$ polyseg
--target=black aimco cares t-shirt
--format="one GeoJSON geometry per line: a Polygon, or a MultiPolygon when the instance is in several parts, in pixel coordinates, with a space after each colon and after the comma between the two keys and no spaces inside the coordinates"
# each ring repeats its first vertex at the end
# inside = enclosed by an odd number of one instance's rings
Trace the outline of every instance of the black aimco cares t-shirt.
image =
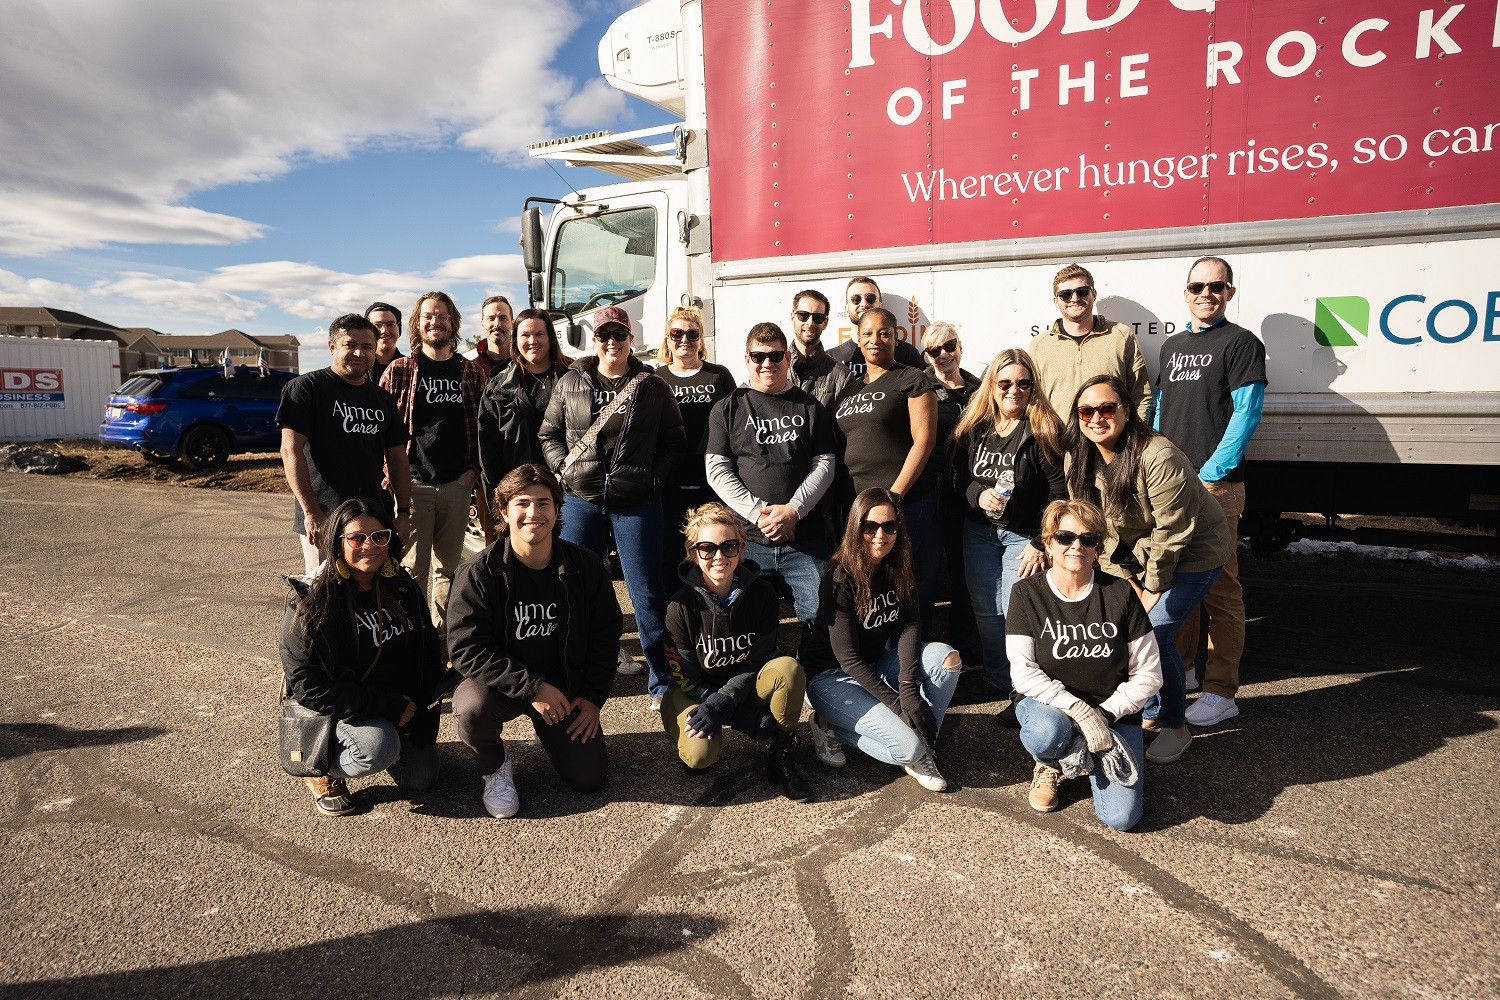
{"type": "MultiPolygon", "coordinates": [[[[835,421],[845,440],[844,463],[850,475],[855,493],[871,487],[890,488],[898,477],[913,443],[908,400],[934,392],[933,383],[921,369],[898,364],[872,383],[851,384],[835,403],[835,421]]],[[[935,483],[935,464],[930,459],[922,474],[908,491],[908,499],[925,495],[935,483]]]]}

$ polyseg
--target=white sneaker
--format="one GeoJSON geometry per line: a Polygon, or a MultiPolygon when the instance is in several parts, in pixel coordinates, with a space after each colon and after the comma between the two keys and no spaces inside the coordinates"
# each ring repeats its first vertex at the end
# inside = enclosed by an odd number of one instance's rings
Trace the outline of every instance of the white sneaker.
{"type": "Polygon", "coordinates": [[[483,799],[484,806],[490,815],[497,818],[511,818],[519,812],[520,802],[513,775],[513,757],[508,754],[505,761],[499,769],[484,778],[483,799]]]}
{"type": "Polygon", "coordinates": [[[646,668],[644,663],[632,657],[622,646],[619,650],[617,658],[617,673],[623,675],[636,675],[642,673],[646,668]]]}
{"type": "Polygon", "coordinates": [[[1196,667],[1185,669],[1185,691],[1191,691],[1198,690],[1200,686],[1198,681],[1196,667]]]}
{"type": "Polygon", "coordinates": [[[927,790],[935,792],[945,791],[948,787],[948,783],[938,770],[933,752],[929,751],[911,765],[903,765],[905,771],[927,790]]]}
{"type": "Polygon", "coordinates": [[[1192,705],[1187,708],[1185,716],[1187,722],[1196,726],[1211,726],[1237,716],[1239,711],[1233,698],[1228,698],[1212,693],[1204,693],[1192,705]]]}
{"type": "Polygon", "coordinates": [[[653,694],[650,700],[650,710],[654,713],[660,713],[663,704],[664,694],[653,694]]]}
{"type": "Polygon", "coordinates": [[[820,762],[829,767],[838,768],[846,765],[847,759],[840,743],[825,727],[816,712],[811,710],[810,704],[808,721],[811,738],[815,755],[820,762]]]}

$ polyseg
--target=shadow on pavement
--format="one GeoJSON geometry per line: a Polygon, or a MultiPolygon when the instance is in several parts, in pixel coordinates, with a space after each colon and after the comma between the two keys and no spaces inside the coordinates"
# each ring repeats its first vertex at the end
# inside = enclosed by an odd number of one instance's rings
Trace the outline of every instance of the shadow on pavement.
{"type": "Polygon", "coordinates": [[[42,751],[111,745],[148,739],[164,734],[168,731],[158,727],[136,726],[113,729],[89,730],[72,729],[62,726],[44,723],[2,723],[0,727],[0,760],[7,760],[42,751]]]}
{"type": "MultiPolygon", "coordinates": [[[[0,986],[0,1000],[57,1000],[80,997],[191,997],[250,998],[311,995],[441,997],[513,989],[541,980],[566,978],[587,967],[600,968],[626,964],[678,949],[718,931],[717,920],[678,913],[643,916],[600,916],[572,917],[547,907],[483,912],[397,926],[383,930],[243,956],[162,968],[142,969],[0,986]],[[503,956],[477,967],[468,949],[454,947],[435,929],[519,956],[514,983],[496,982],[503,956]]],[[[287,915],[316,934],[316,899],[308,899],[305,911],[287,915]]]]}

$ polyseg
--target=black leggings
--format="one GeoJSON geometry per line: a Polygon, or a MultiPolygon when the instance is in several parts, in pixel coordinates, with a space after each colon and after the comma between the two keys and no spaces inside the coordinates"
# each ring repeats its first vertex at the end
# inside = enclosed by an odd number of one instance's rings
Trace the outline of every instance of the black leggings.
{"type": "Polygon", "coordinates": [[[453,717],[459,738],[474,751],[479,774],[490,775],[504,763],[506,753],[502,740],[502,730],[505,724],[524,714],[532,721],[539,740],[557,773],[577,792],[593,792],[602,787],[606,780],[607,761],[602,730],[586,742],[573,741],[567,734],[568,727],[577,717],[577,709],[555,724],[546,724],[529,701],[508,697],[475,680],[465,679],[453,695],[453,717]]]}

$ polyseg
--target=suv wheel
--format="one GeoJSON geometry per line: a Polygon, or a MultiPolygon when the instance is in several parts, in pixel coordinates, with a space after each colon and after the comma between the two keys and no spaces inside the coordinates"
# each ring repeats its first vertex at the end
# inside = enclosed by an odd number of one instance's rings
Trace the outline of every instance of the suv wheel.
{"type": "Polygon", "coordinates": [[[224,463],[228,457],[230,442],[228,437],[221,429],[211,426],[200,426],[189,429],[185,434],[181,442],[179,454],[184,465],[193,470],[200,471],[214,468],[224,463]]]}

